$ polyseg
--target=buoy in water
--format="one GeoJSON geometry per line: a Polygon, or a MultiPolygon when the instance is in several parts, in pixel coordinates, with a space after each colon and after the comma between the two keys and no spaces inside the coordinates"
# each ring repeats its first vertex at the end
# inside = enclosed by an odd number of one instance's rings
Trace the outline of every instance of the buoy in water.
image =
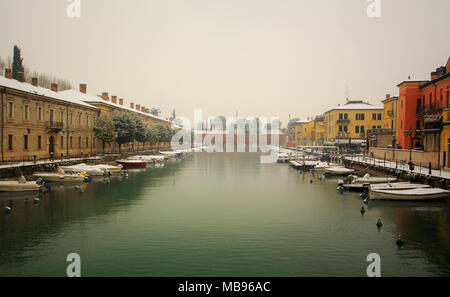
{"type": "Polygon", "coordinates": [[[366,211],[363,205],[360,210],[361,214],[364,215],[365,211],[366,211]]]}
{"type": "Polygon", "coordinates": [[[368,199],[366,197],[363,201],[363,203],[368,204],[368,199]]]}
{"type": "Polygon", "coordinates": [[[380,217],[377,221],[376,226],[379,228],[381,228],[383,224],[382,223],[380,217]]]}
{"type": "Polygon", "coordinates": [[[396,240],[397,245],[400,247],[404,244],[404,241],[401,235],[400,234],[396,240]]]}
{"type": "Polygon", "coordinates": [[[36,204],[40,202],[40,198],[34,198],[33,200],[35,204],[36,202],[36,204]]]}
{"type": "Polygon", "coordinates": [[[310,184],[314,183],[313,182],[312,178],[310,181],[310,184]]]}
{"type": "Polygon", "coordinates": [[[4,209],[5,213],[8,214],[12,211],[12,208],[7,206],[5,206],[4,209]]]}

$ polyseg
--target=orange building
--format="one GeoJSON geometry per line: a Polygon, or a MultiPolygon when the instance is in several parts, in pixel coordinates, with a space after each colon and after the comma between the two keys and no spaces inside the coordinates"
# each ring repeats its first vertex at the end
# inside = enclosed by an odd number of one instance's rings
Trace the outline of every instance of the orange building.
{"type": "Polygon", "coordinates": [[[425,151],[432,152],[437,152],[440,150],[442,117],[442,109],[450,107],[450,57],[446,65],[438,68],[432,73],[430,81],[405,81],[399,84],[398,121],[397,125],[398,129],[398,144],[399,148],[406,149],[423,147],[425,151]]]}

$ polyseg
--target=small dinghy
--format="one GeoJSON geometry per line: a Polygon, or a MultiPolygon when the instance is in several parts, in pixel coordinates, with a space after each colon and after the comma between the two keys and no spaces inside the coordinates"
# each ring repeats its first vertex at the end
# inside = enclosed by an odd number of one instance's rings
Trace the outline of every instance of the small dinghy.
{"type": "Polygon", "coordinates": [[[391,177],[371,177],[370,174],[366,174],[364,177],[360,178],[356,178],[354,181],[354,183],[358,183],[362,184],[365,183],[376,184],[383,183],[396,182],[397,180],[397,178],[391,177]]]}
{"type": "Polygon", "coordinates": [[[370,190],[370,200],[394,200],[413,201],[417,201],[436,200],[448,198],[450,197],[450,191],[445,190],[438,188],[416,188],[418,189],[400,190],[370,190]]]}
{"type": "Polygon", "coordinates": [[[42,185],[37,182],[33,181],[26,181],[25,177],[21,176],[18,181],[0,181],[0,192],[28,192],[39,191],[41,187],[41,186],[42,185]]]}

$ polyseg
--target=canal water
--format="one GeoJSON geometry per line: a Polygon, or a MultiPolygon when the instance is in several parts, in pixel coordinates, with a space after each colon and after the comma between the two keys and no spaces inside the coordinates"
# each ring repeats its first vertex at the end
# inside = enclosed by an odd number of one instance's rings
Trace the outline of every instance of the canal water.
{"type": "Polygon", "coordinates": [[[128,177],[114,177],[109,185],[101,179],[88,184],[83,193],[70,186],[55,185],[38,203],[33,202],[34,196],[1,197],[2,209],[0,216],[0,276],[66,276],[66,258],[69,253],[78,253],[81,257],[82,276],[366,276],[368,254],[377,253],[381,256],[381,276],[450,276],[450,240],[449,205],[445,202],[418,203],[398,202],[371,202],[365,215],[360,214],[361,201],[358,193],[339,194],[336,190],[337,179],[319,180],[310,174],[296,171],[285,164],[260,164],[258,154],[244,153],[211,154],[201,153],[170,163],[165,167],[130,173],[128,177]],[[396,247],[395,236],[402,233],[406,242],[402,248],[396,247]],[[5,205],[12,206],[12,212],[7,216],[2,210],[5,205]],[[383,226],[379,231],[375,225],[378,218],[382,218],[383,226]]]}

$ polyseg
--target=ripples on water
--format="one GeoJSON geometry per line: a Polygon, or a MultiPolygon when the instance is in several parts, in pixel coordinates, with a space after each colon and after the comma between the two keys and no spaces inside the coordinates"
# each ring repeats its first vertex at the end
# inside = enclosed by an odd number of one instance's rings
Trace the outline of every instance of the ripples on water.
{"type": "Polygon", "coordinates": [[[399,202],[371,202],[364,216],[359,213],[361,202],[357,193],[337,194],[335,179],[318,180],[308,173],[300,173],[282,164],[259,164],[259,154],[205,154],[192,156],[162,168],[130,173],[129,177],[114,177],[109,185],[100,180],[89,183],[83,194],[69,186],[55,185],[50,193],[44,195],[38,204],[33,203],[33,196],[0,197],[0,206],[11,205],[14,211],[9,215],[0,214],[0,275],[51,276],[65,276],[67,254],[74,252],[81,254],[82,276],[364,276],[368,264],[365,260],[369,253],[380,253],[383,276],[415,276],[450,275],[449,205],[444,202],[419,203],[399,202]],[[401,232],[407,241],[401,249],[396,246],[394,238],[401,232]],[[377,218],[382,218],[384,224],[379,232],[375,225],[377,218]]]}

